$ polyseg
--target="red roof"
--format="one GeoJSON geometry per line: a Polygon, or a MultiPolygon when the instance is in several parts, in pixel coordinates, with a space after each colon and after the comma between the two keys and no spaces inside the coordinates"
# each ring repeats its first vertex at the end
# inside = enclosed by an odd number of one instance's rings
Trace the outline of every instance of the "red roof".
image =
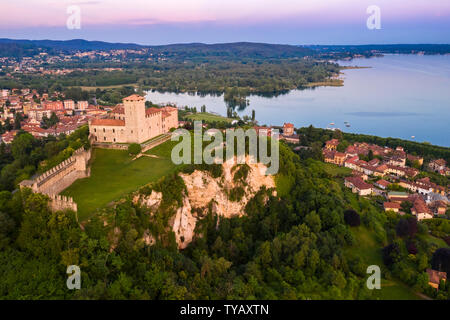
{"type": "Polygon", "coordinates": [[[295,126],[291,123],[284,123],[284,127],[291,128],[293,128],[295,126]]]}
{"type": "Polygon", "coordinates": [[[383,205],[385,209],[400,209],[401,207],[402,206],[398,203],[394,202],[384,202],[383,205]]]}
{"type": "Polygon", "coordinates": [[[135,94],[134,94],[132,95],[131,95],[123,99],[125,101],[136,101],[145,100],[145,98],[139,95],[135,94]]]}
{"type": "Polygon", "coordinates": [[[160,112],[162,112],[162,110],[157,108],[152,107],[145,110],[146,115],[154,114],[160,112]]]}
{"type": "Polygon", "coordinates": [[[91,121],[91,125],[100,126],[125,126],[125,122],[124,120],[112,119],[94,119],[91,121]]]}
{"type": "Polygon", "coordinates": [[[383,179],[381,179],[376,182],[377,184],[382,186],[385,187],[389,186],[390,183],[387,181],[383,179]]]}
{"type": "Polygon", "coordinates": [[[365,182],[359,177],[357,176],[353,176],[349,177],[346,177],[345,180],[351,183],[357,188],[360,190],[368,189],[372,188],[372,185],[365,182]]]}
{"type": "Polygon", "coordinates": [[[326,145],[330,145],[337,146],[339,145],[339,140],[335,139],[333,139],[328,141],[327,140],[326,145]]]}
{"type": "Polygon", "coordinates": [[[439,285],[441,280],[445,280],[447,279],[447,275],[446,272],[441,272],[436,270],[430,269],[426,269],[426,271],[429,277],[429,282],[439,285]]]}

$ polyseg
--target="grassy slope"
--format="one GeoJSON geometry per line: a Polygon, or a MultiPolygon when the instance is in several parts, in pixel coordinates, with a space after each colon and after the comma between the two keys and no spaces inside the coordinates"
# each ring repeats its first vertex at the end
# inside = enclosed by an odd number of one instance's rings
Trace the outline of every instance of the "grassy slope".
{"type": "Polygon", "coordinates": [[[186,118],[187,118],[194,121],[197,120],[199,120],[211,122],[215,121],[218,122],[232,122],[233,120],[234,119],[227,118],[222,116],[209,113],[205,112],[207,113],[198,113],[190,115],[187,115],[186,118]]]}
{"type": "Polygon", "coordinates": [[[133,161],[126,151],[116,150],[94,149],[91,171],[91,177],[78,180],[62,193],[66,195],[72,196],[78,205],[78,214],[80,220],[84,220],[90,217],[94,213],[97,208],[103,207],[125,195],[136,190],[141,186],[150,182],[155,181],[173,171],[176,167],[169,158],[156,159],[158,158],[142,157],[133,161]]]}
{"type": "MultiPolygon", "coordinates": [[[[384,265],[382,261],[381,245],[376,240],[373,232],[362,226],[350,229],[356,241],[354,246],[347,248],[346,253],[349,256],[358,256],[363,259],[363,260],[367,266],[372,265],[379,265],[381,268],[382,276],[383,278],[383,273],[384,265]]],[[[374,298],[384,300],[416,300],[420,298],[408,287],[395,279],[388,280],[382,279],[381,284],[381,289],[376,291],[374,298]]]]}

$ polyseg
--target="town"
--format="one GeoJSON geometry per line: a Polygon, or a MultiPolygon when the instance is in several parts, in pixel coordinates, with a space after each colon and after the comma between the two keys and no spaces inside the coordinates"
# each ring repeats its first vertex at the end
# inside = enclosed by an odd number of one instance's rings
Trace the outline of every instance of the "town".
{"type": "Polygon", "coordinates": [[[421,171],[417,168],[425,167],[428,171],[437,173],[444,176],[450,176],[450,168],[446,166],[445,160],[441,159],[432,160],[424,166],[424,161],[423,157],[408,154],[401,145],[394,149],[366,143],[355,143],[347,147],[343,153],[336,150],[341,142],[337,138],[327,141],[323,149],[323,156],[325,162],[352,169],[352,175],[345,178],[345,186],[361,196],[375,195],[384,197],[386,200],[383,205],[385,211],[393,211],[403,216],[408,211],[420,220],[445,215],[449,204],[448,195],[448,186],[442,186],[432,182],[429,177],[416,178],[421,171]]]}

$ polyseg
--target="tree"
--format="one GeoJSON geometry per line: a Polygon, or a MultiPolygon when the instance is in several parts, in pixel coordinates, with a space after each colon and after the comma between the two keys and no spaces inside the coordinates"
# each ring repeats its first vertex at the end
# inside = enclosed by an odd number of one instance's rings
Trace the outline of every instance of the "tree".
{"type": "Polygon", "coordinates": [[[369,156],[367,156],[369,161],[374,159],[374,155],[372,150],[369,150],[368,155],[369,156]]]}
{"type": "Polygon", "coordinates": [[[136,143],[133,143],[129,145],[128,150],[129,154],[133,155],[137,155],[138,154],[142,151],[141,145],[136,143]]]}
{"type": "Polygon", "coordinates": [[[351,209],[344,211],[344,219],[347,224],[353,227],[358,226],[359,226],[361,222],[360,219],[360,215],[355,211],[351,209]]]}
{"type": "Polygon", "coordinates": [[[446,272],[448,274],[450,274],[450,248],[438,248],[433,254],[431,261],[432,268],[435,270],[446,272]]]}
{"type": "Polygon", "coordinates": [[[402,211],[406,213],[411,214],[411,209],[413,205],[410,201],[404,201],[402,202],[401,202],[400,206],[402,211]]]}
{"type": "Polygon", "coordinates": [[[416,234],[418,230],[417,225],[417,221],[415,217],[409,217],[411,218],[404,219],[400,219],[396,227],[396,232],[399,237],[403,237],[408,236],[412,237],[416,234]]]}
{"type": "Polygon", "coordinates": [[[252,117],[251,118],[254,123],[255,119],[255,111],[253,108],[252,113],[252,117]]]}

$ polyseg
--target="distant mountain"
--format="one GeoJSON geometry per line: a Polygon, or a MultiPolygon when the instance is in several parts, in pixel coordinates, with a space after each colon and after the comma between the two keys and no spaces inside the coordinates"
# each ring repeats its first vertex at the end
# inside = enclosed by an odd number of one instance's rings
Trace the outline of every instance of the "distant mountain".
{"type": "Polygon", "coordinates": [[[60,50],[79,50],[83,51],[88,50],[101,50],[124,49],[133,49],[142,48],[143,46],[137,44],[115,43],[111,43],[99,41],[89,41],[81,39],[65,40],[22,40],[8,39],[4,38],[0,40],[0,44],[14,44],[18,45],[35,47],[60,50]]]}
{"type": "Polygon", "coordinates": [[[178,44],[159,46],[152,46],[151,48],[162,53],[169,56],[174,55],[181,55],[185,57],[196,56],[213,57],[237,57],[241,58],[245,57],[252,58],[284,58],[303,57],[313,53],[312,49],[289,45],[272,44],[245,42],[239,42],[235,43],[209,44],[196,43],[186,44],[178,44]]]}
{"type": "Polygon", "coordinates": [[[118,49],[131,49],[150,48],[156,53],[162,53],[167,56],[183,58],[194,57],[217,57],[280,58],[303,57],[312,53],[311,49],[288,45],[269,44],[244,42],[235,43],[213,44],[194,43],[186,44],[177,44],[154,46],[147,46],[129,43],[111,43],[99,41],[90,41],[78,39],[64,41],[48,40],[26,40],[0,39],[0,47],[3,51],[0,55],[6,56],[7,55],[20,56],[35,53],[39,48],[46,52],[69,51],[107,50],[118,49]]]}

